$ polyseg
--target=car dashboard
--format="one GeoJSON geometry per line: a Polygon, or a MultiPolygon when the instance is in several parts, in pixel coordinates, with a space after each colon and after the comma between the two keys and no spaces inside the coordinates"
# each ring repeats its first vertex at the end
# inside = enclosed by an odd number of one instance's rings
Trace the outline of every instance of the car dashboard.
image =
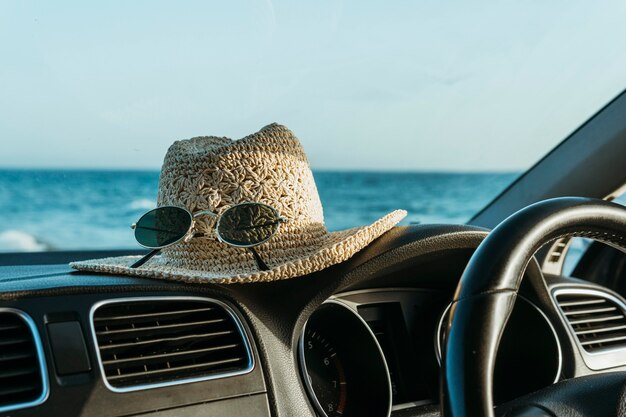
{"type": "MultiPolygon", "coordinates": [[[[0,258],[3,264],[14,264],[0,267],[0,416],[214,416],[235,415],[266,416],[438,416],[440,361],[445,352],[445,329],[450,302],[465,265],[487,232],[471,226],[432,225],[397,227],[346,262],[311,275],[270,283],[218,285],[175,282],[73,272],[65,262],[73,257],[89,257],[88,253],[0,258]]],[[[626,369],[626,306],[620,295],[591,283],[567,277],[543,275],[535,261],[528,267],[516,305],[501,340],[494,376],[494,400],[499,405],[568,378],[626,369]]]]}

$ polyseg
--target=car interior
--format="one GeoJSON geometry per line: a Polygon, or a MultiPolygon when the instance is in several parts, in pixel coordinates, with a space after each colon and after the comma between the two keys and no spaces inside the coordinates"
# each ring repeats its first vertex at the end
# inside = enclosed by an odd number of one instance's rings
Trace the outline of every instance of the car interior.
{"type": "Polygon", "coordinates": [[[622,193],[626,178],[626,93],[622,93],[527,171],[465,225],[431,224],[396,226],[345,262],[298,278],[245,284],[190,283],[71,270],[67,262],[109,256],[146,254],[144,250],[38,252],[0,254],[0,415],[15,417],[38,416],[297,416],[301,417],[370,416],[374,417],[477,416],[626,416],[626,208],[610,201],[622,193]],[[581,238],[593,240],[567,274],[563,267],[573,240],[581,238]]]}

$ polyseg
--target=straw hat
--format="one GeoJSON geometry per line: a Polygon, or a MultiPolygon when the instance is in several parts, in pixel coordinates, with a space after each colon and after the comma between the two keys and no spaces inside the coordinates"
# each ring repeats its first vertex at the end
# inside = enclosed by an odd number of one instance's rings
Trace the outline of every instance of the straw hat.
{"type": "MultiPolygon", "coordinates": [[[[238,283],[280,280],[310,274],[346,260],[398,223],[407,213],[402,210],[393,211],[370,225],[337,232],[328,232],[324,224],[323,211],[309,163],[300,142],[290,130],[278,124],[270,124],[256,133],[238,140],[221,137],[199,137],[175,142],[168,150],[161,170],[157,206],[171,205],[184,207],[190,211],[209,210],[219,213],[236,204],[249,201],[264,203],[275,208],[288,221],[282,224],[275,237],[255,248],[271,270],[260,271],[250,250],[233,247],[213,239],[197,238],[164,248],[161,253],[139,268],[129,268],[139,256],[125,256],[74,262],[69,265],[75,269],[100,273],[121,274],[152,278],[193,282],[238,283]]],[[[195,223],[199,232],[209,232],[209,223],[201,218],[195,223]]]]}

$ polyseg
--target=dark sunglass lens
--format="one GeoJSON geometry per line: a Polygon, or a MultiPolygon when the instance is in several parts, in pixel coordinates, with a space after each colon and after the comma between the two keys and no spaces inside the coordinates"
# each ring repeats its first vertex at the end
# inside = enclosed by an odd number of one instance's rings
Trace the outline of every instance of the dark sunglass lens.
{"type": "Polygon", "coordinates": [[[281,222],[281,220],[276,210],[266,205],[257,203],[244,203],[232,207],[224,212],[220,218],[217,228],[217,232],[222,240],[227,243],[235,246],[250,247],[258,245],[270,239],[276,232],[281,222]]]}
{"type": "Polygon", "coordinates": [[[141,245],[150,248],[158,248],[167,246],[178,241],[183,238],[188,231],[191,225],[192,219],[190,215],[186,210],[175,207],[161,207],[150,211],[142,216],[136,224],[135,229],[135,238],[141,245]]]}

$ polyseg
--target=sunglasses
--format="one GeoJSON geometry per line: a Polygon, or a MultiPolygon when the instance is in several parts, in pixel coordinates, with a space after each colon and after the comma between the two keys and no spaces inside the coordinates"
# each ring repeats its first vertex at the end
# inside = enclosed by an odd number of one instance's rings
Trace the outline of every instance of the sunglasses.
{"type": "Polygon", "coordinates": [[[193,213],[184,208],[173,206],[164,206],[148,211],[132,226],[137,242],[144,247],[153,250],[129,267],[138,268],[144,264],[162,249],[173,245],[182,241],[187,242],[193,238],[214,238],[221,242],[234,247],[247,248],[251,251],[259,269],[265,271],[270,269],[254,248],[275,236],[281,224],[287,222],[285,218],[281,217],[276,209],[263,203],[251,202],[246,202],[229,207],[219,215],[209,210],[204,210],[193,213]],[[197,233],[195,225],[196,219],[206,216],[214,218],[212,233],[197,233]]]}

